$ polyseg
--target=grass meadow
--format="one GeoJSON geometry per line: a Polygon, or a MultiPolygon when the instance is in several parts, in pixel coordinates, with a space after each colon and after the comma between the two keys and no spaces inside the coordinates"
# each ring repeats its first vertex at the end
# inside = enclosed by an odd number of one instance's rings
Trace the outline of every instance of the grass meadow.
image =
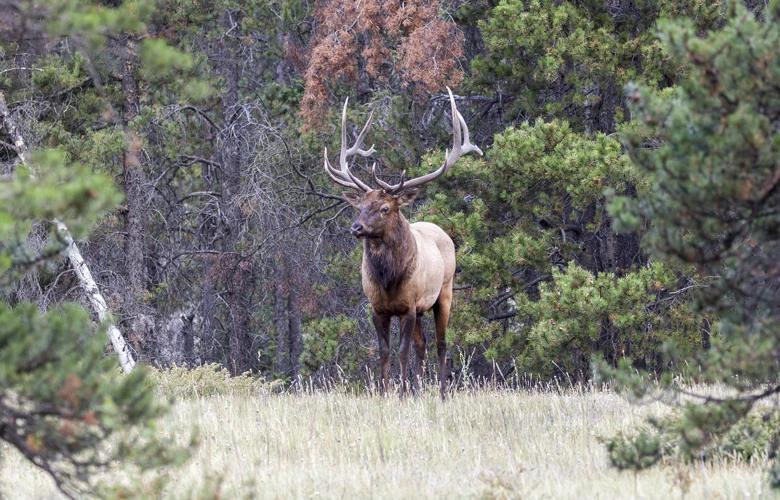
{"type": "MultiPolygon", "coordinates": [[[[631,405],[617,394],[574,389],[527,391],[488,389],[458,392],[442,403],[432,388],[420,396],[403,399],[336,390],[277,394],[250,391],[230,394],[194,395],[178,400],[160,427],[185,444],[192,424],[200,429],[200,444],[189,463],[172,473],[162,495],[166,498],[477,498],[481,499],[574,498],[610,499],[615,498],[769,498],[772,494],[766,485],[765,463],[725,462],[687,465],[669,464],[639,473],[622,473],[610,468],[599,437],[630,429],[647,415],[667,411],[658,403],[641,406],[631,405]]],[[[60,498],[51,481],[7,447],[0,453],[0,497],[15,499],[60,498]]]]}

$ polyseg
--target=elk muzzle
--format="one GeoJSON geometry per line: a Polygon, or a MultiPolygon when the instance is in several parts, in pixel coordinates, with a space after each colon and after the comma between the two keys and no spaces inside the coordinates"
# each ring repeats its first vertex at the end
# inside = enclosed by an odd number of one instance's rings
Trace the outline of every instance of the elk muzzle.
{"type": "Polygon", "coordinates": [[[356,221],[352,225],[350,229],[350,233],[356,238],[360,238],[364,236],[364,228],[362,224],[356,221]]]}

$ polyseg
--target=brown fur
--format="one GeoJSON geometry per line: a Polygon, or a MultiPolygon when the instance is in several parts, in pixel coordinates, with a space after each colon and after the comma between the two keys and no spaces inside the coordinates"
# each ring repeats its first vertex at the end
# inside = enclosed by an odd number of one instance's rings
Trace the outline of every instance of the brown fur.
{"type": "Polygon", "coordinates": [[[409,224],[404,220],[399,212],[395,212],[394,216],[388,218],[386,231],[381,239],[365,239],[364,244],[364,251],[367,257],[368,269],[372,279],[387,292],[392,291],[398,288],[412,273],[416,264],[416,244],[409,228],[409,224]]]}

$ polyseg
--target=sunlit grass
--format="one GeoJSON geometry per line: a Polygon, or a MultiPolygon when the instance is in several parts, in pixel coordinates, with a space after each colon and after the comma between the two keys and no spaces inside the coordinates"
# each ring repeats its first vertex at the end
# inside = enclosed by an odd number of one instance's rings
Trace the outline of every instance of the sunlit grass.
{"type": "MultiPolygon", "coordinates": [[[[572,389],[561,392],[484,390],[459,392],[443,403],[432,389],[421,396],[402,400],[337,391],[296,394],[216,395],[179,400],[161,426],[185,443],[192,425],[198,425],[202,440],[191,461],[176,473],[165,491],[167,497],[188,498],[219,484],[220,497],[288,498],[293,497],[355,498],[757,498],[769,495],[763,463],[721,463],[664,466],[637,474],[620,473],[608,467],[604,448],[597,438],[629,430],[646,415],[663,411],[659,404],[633,406],[616,394],[572,389]]],[[[0,474],[0,489],[7,498],[53,498],[57,496],[51,480],[27,464],[16,453],[4,448],[0,474]]]]}

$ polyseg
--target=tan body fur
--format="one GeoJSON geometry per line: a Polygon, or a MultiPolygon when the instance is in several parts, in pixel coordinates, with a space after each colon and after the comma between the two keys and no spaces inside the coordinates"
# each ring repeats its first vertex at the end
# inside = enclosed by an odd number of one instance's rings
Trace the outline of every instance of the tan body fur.
{"type": "MultiPolygon", "coordinates": [[[[362,266],[362,287],[375,311],[397,315],[405,314],[413,307],[415,314],[421,314],[430,310],[435,304],[443,290],[451,295],[455,268],[455,249],[451,238],[437,225],[426,222],[419,222],[409,225],[416,244],[416,256],[414,269],[405,282],[401,284],[399,289],[389,292],[383,289],[371,276],[368,259],[368,252],[364,251],[362,266]]],[[[372,245],[371,240],[366,240],[365,245],[372,245]]]]}

